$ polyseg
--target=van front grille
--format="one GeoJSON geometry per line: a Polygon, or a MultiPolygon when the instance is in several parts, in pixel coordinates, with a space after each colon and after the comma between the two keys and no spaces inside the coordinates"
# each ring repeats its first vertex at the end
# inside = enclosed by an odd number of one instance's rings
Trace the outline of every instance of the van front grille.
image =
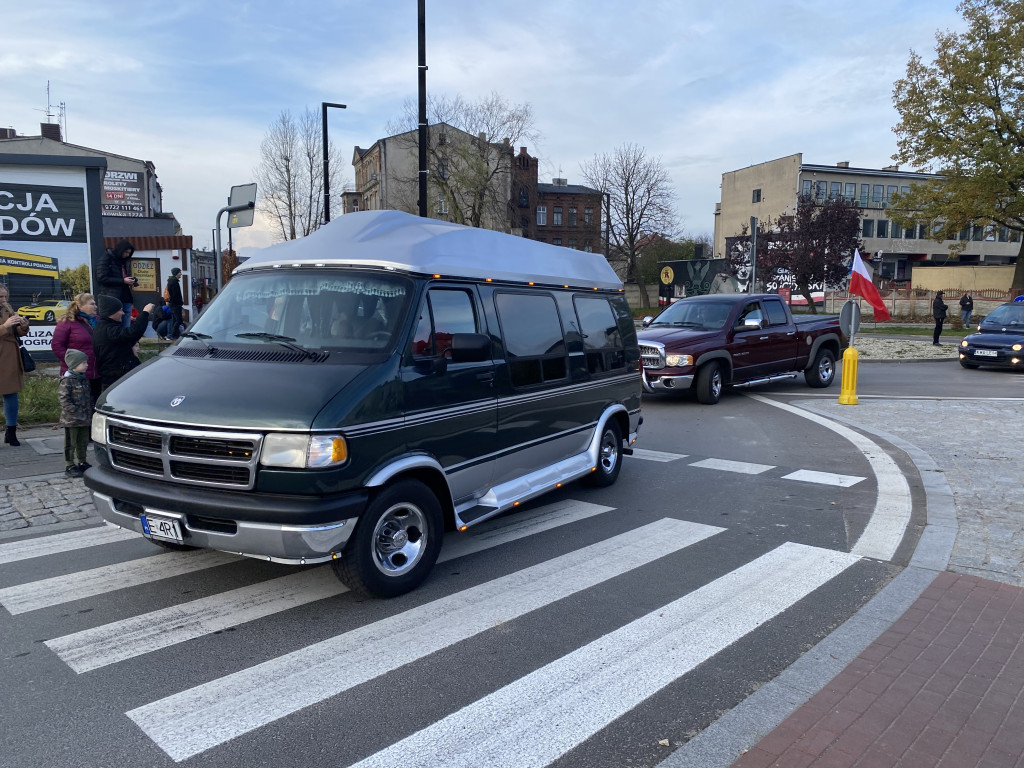
{"type": "Polygon", "coordinates": [[[176,456],[184,456],[202,458],[218,458],[232,461],[247,462],[254,456],[255,442],[251,440],[232,440],[202,437],[188,437],[171,435],[170,452],[176,456]]]}
{"type": "Polygon", "coordinates": [[[249,482],[249,470],[245,467],[239,467],[176,461],[170,461],[170,467],[172,478],[223,484],[247,486],[249,482]]]}

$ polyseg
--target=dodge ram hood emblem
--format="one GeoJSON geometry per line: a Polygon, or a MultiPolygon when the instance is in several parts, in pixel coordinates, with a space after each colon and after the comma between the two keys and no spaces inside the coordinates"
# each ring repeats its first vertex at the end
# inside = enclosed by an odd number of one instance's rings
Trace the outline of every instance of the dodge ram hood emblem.
{"type": "Polygon", "coordinates": [[[186,396],[177,396],[170,401],[171,407],[175,407],[181,404],[184,400],[186,396]]]}

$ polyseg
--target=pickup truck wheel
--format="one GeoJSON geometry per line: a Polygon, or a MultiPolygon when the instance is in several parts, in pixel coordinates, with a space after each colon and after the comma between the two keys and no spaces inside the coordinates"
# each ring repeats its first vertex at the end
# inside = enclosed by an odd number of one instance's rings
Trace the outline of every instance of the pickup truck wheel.
{"type": "Polygon", "coordinates": [[[836,372],[835,355],[830,349],[822,348],[817,354],[812,365],[805,370],[805,379],[808,386],[815,388],[824,388],[829,386],[833,383],[836,372]]]}
{"type": "Polygon", "coordinates": [[[601,437],[597,467],[585,478],[591,486],[604,487],[614,484],[621,469],[622,457],[622,437],[620,428],[615,419],[609,419],[604,428],[601,437]]]}
{"type": "Polygon", "coordinates": [[[717,361],[712,361],[700,367],[696,380],[696,391],[699,402],[703,404],[715,404],[719,402],[724,383],[721,366],[717,361]]]}
{"type": "Polygon", "coordinates": [[[362,596],[386,598],[397,596],[412,590],[424,580],[433,566],[441,549],[444,527],[443,515],[439,501],[427,486],[417,480],[401,480],[378,494],[360,517],[340,559],[331,562],[338,578],[354,592],[362,596]]]}

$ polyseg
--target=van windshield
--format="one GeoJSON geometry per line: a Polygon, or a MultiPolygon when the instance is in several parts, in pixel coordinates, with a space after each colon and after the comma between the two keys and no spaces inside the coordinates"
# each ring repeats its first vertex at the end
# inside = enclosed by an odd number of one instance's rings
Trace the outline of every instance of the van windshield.
{"type": "Polygon", "coordinates": [[[190,330],[208,343],[262,344],[276,342],[298,345],[307,349],[348,349],[361,352],[386,350],[396,341],[408,306],[412,288],[411,281],[401,276],[354,270],[282,270],[248,272],[235,276],[205,310],[190,330]]]}

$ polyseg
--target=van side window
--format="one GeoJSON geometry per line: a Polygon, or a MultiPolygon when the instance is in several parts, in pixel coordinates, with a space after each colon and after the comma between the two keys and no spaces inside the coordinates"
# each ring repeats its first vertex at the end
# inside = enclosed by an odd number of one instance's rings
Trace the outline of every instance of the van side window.
{"type": "Polygon", "coordinates": [[[611,306],[606,298],[575,297],[574,303],[583,339],[588,371],[592,374],[606,372],[625,367],[625,355],[622,335],[611,306]]]}
{"type": "Polygon", "coordinates": [[[477,318],[471,296],[467,291],[452,289],[435,288],[429,290],[427,296],[421,305],[417,326],[411,345],[412,354],[416,356],[430,356],[443,354],[451,345],[451,336],[455,333],[473,333],[478,332],[477,318]]]}
{"type": "Polygon", "coordinates": [[[545,294],[502,293],[495,294],[495,303],[503,332],[506,352],[513,386],[520,387],[535,385],[568,378],[568,363],[567,350],[556,305],[553,296],[545,294]]]}
{"type": "Polygon", "coordinates": [[[780,300],[769,299],[763,302],[767,313],[769,325],[786,325],[788,321],[784,306],[780,300]]]}

